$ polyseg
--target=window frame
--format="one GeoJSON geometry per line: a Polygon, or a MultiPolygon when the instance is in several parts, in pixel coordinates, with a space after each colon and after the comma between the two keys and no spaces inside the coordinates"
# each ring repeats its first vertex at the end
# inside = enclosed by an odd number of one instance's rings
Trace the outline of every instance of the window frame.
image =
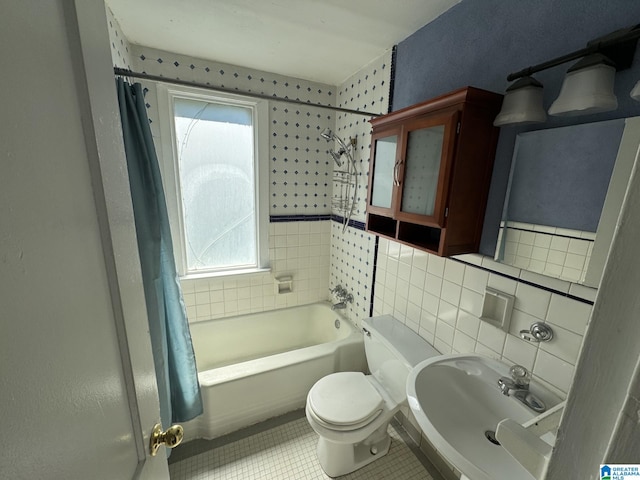
{"type": "Polygon", "coordinates": [[[268,159],[269,124],[268,101],[220,92],[214,92],[200,88],[158,84],[157,88],[158,110],[161,140],[160,145],[159,160],[174,248],[174,256],[178,273],[181,278],[196,278],[254,273],[269,270],[269,246],[268,242],[269,222],[269,182],[268,159]],[[254,199],[256,215],[256,247],[257,263],[255,267],[242,266],[225,268],[189,270],[187,265],[186,240],[183,210],[174,116],[174,98],[179,98],[225,104],[249,108],[252,115],[254,156],[254,199]]]}

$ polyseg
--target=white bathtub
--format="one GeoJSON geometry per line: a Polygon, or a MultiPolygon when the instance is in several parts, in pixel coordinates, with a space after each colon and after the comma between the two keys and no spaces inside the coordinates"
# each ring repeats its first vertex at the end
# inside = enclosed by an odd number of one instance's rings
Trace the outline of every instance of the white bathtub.
{"type": "Polygon", "coordinates": [[[366,367],[362,334],[337,312],[332,311],[328,302],[196,323],[190,326],[198,369],[198,376],[202,391],[204,407],[204,414],[185,424],[185,440],[200,438],[211,439],[281,414],[304,407],[308,392],[316,381],[331,373],[341,371],[365,371],[366,367]],[[335,320],[340,320],[340,328],[335,327],[335,320]]]}

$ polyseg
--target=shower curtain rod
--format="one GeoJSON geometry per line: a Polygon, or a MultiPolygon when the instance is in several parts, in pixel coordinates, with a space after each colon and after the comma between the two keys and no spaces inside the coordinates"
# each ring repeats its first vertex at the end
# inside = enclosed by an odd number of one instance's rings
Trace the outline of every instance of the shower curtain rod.
{"type": "Polygon", "coordinates": [[[201,88],[214,91],[246,96],[265,100],[289,103],[306,106],[332,110],[345,113],[376,117],[383,115],[380,113],[374,113],[331,106],[330,105],[316,104],[299,100],[291,99],[244,91],[222,87],[218,87],[206,84],[175,79],[144,73],[139,73],[126,69],[114,67],[114,71],[115,75],[172,84],[201,88]]]}

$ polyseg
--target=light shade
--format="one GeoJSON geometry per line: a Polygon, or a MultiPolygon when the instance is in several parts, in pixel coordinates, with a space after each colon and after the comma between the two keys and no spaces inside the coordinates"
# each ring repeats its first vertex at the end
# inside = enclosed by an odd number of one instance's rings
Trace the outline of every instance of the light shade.
{"type": "Polygon", "coordinates": [[[494,122],[494,126],[500,126],[512,124],[523,124],[544,122],[546,119],[546,113],[543,107],[543,85],[532,77],[523,77],[510,86],[506,91],[501,110],[494,122]]]}
{"type": "Polygon", "coordinates": [[[637,101],[640,101],[640,81],[638,81],[630,93],[631,98],[637,101]]]}
{"type": "Polygon", "coordinates": [[[618,104],[613,90],[616,69],[610,59],[600,54],[594,54],[583,58],[568,70],[558,97],[549,109],[549,114],[559,116],[571,116],[603,112],[615,110],[618,104]]]}

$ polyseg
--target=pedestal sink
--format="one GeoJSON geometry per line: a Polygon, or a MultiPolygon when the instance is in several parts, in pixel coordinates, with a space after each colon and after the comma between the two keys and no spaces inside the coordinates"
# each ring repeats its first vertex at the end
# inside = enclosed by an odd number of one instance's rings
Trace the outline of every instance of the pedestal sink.
{"type": "MultiPolygon", "coordinates": [[[[409,405],[423,432],[440,454],[471,480],[534,480],[533,476],[518,463],[495,439],[495,431],[499,422],[507,417],[521,424],[535,417],[539,414],[513,397],[503,395],[498,386],[498,378],[509,377],[509,365],[481,355],[440,355],[424,361],[414,367],[407,381],[407,393],[409,405]]],[[[546,404],[547,409],[559,403],[561,399],[532,380],[529,390],[546,404]]]]}

